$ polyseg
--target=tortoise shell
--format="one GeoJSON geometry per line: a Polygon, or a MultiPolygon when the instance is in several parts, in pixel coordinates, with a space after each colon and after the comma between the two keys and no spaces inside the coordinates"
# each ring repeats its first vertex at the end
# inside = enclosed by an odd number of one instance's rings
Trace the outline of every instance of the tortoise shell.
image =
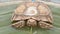
{"type": "Polygon", "coordinates": [[[42,28],[44,28],[49,29],[53,27],[52,23],[53,21],[52,13],[51,12],[48,6],[45,4],[41,2],[27,2],[20,4],[16,9],[13,14],[12,17],[12,22],[15,22],[11,25],[16,28],[21,28],[25,26],[33,27],[38,26],[42,28]]]}

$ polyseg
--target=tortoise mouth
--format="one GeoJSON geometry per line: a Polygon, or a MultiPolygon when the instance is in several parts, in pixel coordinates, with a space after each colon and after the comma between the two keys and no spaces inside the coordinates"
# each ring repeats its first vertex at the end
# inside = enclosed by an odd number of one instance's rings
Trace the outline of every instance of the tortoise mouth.
{"type": "Polygon", "coordinates": [[[38,14],[37,9],[36,7],[32,6],[30,7],[28,7],[24,13],[24,15],[33,16],[33,15],[37,15],[38,14]]]}

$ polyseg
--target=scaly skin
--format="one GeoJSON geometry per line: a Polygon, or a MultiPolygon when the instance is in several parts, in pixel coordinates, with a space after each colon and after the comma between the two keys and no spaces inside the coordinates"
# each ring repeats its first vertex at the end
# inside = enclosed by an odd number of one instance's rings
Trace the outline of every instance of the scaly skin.
{"type": "Polygon", "coordinates": [[[53,25],[45,22],[44,21],[40,21],[38,24],[38,26],[42,28],[49,29],[53,28],[53,25]]]}
{"type": "Polygon", "coordinates": [[[21,20],[23,21],[19,21],[17,22],[12,24],[12,27],[17,28],[21,28],[25,26],[25,21],[21,20]]]}

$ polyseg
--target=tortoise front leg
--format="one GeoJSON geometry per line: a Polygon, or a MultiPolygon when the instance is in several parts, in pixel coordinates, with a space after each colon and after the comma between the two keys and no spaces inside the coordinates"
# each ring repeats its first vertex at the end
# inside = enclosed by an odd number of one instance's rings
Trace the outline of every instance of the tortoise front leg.
{"type": "Polygon", "coordinates": [[[45,22],[46,21],[39,21],[38,24],[41,28],[49,29],[53,28],[53,25],[45,22]]]}
{"type": "Polygon", "coordinates": [[[12,27],[19,28],[21,28],[25,26],[25,22],[26,21],[23,20],[19,21],[15,23],[12,24],[12,27]]]}

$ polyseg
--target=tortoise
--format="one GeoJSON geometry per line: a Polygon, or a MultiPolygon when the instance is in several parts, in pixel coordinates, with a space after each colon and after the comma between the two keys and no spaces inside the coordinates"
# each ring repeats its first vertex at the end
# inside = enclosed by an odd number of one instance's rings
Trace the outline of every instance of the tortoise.
{"type": "Polygon", "coordinates": [[[38,27],[46,29],[50,29],[54,26],[52,25],[53,23],[53,18],[52,13],[50,9],[47,5],[42,2],[25,2],[21,4],[15,9],[15,10],[12,16],[12,23],[13,21],[12,27],[19,28],[21,28],[25,26],[34,27],[38,26],[38,27]]]}

